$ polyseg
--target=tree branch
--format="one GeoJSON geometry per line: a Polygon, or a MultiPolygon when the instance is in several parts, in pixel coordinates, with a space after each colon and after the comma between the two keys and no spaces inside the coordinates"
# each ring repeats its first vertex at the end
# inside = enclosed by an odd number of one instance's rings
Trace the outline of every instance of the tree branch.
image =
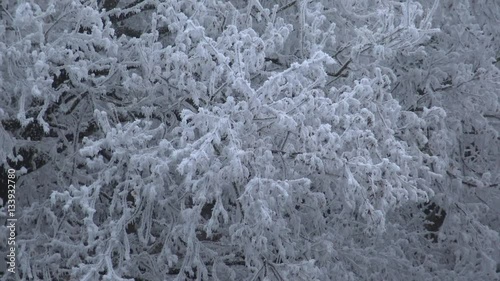
{"type": "Polygon", "coordinates": [[[326,73],[330,76],[336,77],[340,76],[345,69],[347,69],[348,66],[352,61],[351,57],[337,72],[333,74],[329,73],[326,73]]]}
{"type": "Polygon", "coordinates": [[[490,115],[487,114],[483,115],[483,117],[488,118],[495,118],[500,120],[500,115],[496,116],[498,115],[490,115]]]}
{"type": "Polygon", "coordinates": [[[281,7],[277,10],[277,13],[281,12],[291,7],[296,4],[297,1],[293,1],[281,7]]]}

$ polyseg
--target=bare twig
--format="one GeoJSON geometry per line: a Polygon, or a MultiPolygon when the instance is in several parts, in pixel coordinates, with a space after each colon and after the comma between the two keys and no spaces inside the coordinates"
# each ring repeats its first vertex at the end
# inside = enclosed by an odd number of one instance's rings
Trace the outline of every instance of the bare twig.
{"type": "Polygon", "coordinates": [[[71,11],[67,13],[66,13],[58,18],[47,30],[44,34],[45,41],[47,41],[47,36],[48,34],[56,24],[65,17],[74,12],[76,11],[71,11]]]}
{"type": "Polygon", "coordinates": [[[282,66],[284,65],[278,60],[280,59],[275,58],[271,58],[265,57],[265,61],[269,61],[277,65],[282,66]]]}
{"type": "Polygon", "coordinates": [[[280,150],[284,150],[283,149],[286,143],[291,132],[289,131],[288,130],[284,140],[283,141],[280,147],[280,150]]]}
{"type": "Polygon", "coordinates": [[[400,82],[398,82],[395,87],[391,90],[391,94],[400,86],[400,82]]]}
{"type": "Polygon", "coordinates": [[[260,275],[263,270],[265,265],[262,265],[262,266],[256,274],[252,277],[251,281],[253,281],[257,280],[257,279],[260,275]]]}
{"type": "Polygon", "coordinates": [[[339,70],[335,73],[328,73],[327,71],[327,75],[329,76],[336,77],[324,86],[327,87],[339,78],[341,77],[345,77],[346,74],[343,74],[343,71],[347,69],[348,66],[352,61],[351,57],[347,62],[345,62],[339,70]]]}
{"type": "Polygon", "coordinates": [[[495,118],[500,120],[500,115],[490,115],[487,114],[483,115],[483,117],[488,118],[495,118]]]}
{"type": "Polygon", "coordinates": [[[271,270],[275,276],[279,281],[284,281],[283,277],[282,277],[278,271],[272,263],[267,262],[268,265],[270,266],[271,270]]]}
{"type": "Polygon", "coordinates": [[[281,12],[291,7],[296,4],[297,1],[293,1],[281,7],[277,10],[277,13],[281,12]]]}
{"type": "Polygon", "coordinates": [[[342,52],[348,48],[351,44],[349,44],[345,45],[346,46],[339,48],[341,49],[337,51],[333,56],[333,58],[337,59],[337,56],[342,52]]]}
{"type": "Polygon", "coordinates": [[[343,64],[341,68],[335,73],[327,73],[328,76],[336,77],[340,76],[345,69],[347,69],[348,66],[352,61],[351,57],[347,62],[343,64]]]}

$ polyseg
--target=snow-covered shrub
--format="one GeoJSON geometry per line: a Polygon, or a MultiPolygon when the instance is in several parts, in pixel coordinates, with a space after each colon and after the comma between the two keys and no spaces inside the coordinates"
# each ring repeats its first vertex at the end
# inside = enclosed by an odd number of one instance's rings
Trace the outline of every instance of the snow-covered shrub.
{"type": "Polygon", "coordinates": [[[3,3],[0,23],[1,115],[0,139],[6,148],[0,157],[3,166],[26,170],[18,185],[30,191],[20,198],[18,237],[19,279],[24,280],[464,280],[498,278],[499,245],[498,200],[498,129],[489,120],[498,115],[498,91],[494,86],[498,70],[488,57],[494,54],[494,16],[486,9],[498,7],[493,3],[474,4],[474,13],[467,12],[467,1],[458,1],[455,15],[441,17],[452,1],[275,1],[192,1],[188,0],[142,1],[46,1],[3,3]],[[465,47],[457,35],[469,37],[465,47]],[[461,22],[467,33],[455,27],[461,22]],[[479,45],[484,52],[473,51],[479,45]]]}

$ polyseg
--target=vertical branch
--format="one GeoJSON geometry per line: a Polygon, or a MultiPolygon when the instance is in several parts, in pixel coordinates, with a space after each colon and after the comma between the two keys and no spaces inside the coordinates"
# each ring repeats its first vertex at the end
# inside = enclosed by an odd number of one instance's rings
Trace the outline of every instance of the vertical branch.
{"type": "Polygon", "coordinates": [[[411,0],[407,0],[406,7],[406,28],[408,29],[410,25],[410,8],[411,0]]]}
{"type": "Polygon", "coordinates": [[[306,0],[302,0],[302,1],[299,6],[299,40],[300,56],[303,60],[304,56],[304,34],[306,5],[307,4],[306,0]]]}

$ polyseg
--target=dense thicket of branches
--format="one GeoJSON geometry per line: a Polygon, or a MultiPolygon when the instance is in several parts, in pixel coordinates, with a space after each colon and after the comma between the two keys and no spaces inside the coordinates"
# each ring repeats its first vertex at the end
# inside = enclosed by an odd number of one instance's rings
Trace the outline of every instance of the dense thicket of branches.
{"type": "Polygon", "coordinates": [[[493,280],[500,278],[500,123],[499,88],[500,4],[490,0],[404,0],[279,1],[103,0],[41,0],[21,1],[7,0],[0,5],[0,165],[18,170],[17,277],[21,280],[493,280]]]}

